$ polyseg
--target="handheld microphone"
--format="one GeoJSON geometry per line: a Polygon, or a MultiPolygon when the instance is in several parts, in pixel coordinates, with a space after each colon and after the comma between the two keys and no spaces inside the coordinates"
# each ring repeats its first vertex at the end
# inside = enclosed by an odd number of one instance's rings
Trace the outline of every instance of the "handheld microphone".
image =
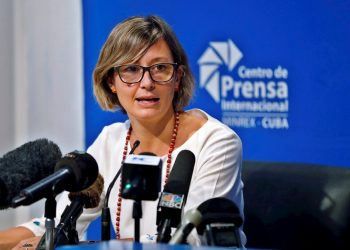
{"type": "MultiPolygon", "coordinates": [[[[116,181],[120,175],[121,173],[122,166],[121,166],[111,183],[109,185],[107,190],[105,199],[101,214],[101,240],[106,241],[106,240],[110,240],[110,229],[111,225],[110,223],[111,219],[110,210],[108,206],[109,199],[110,195],[110,193],[116,181]]],[[[129,154],[133,154],[133,153],[140,144],[140,140],[136,140],[133,145],[129,153],[129,154]]]]}
{"type": "Polygon", "coordinates": [[[5,209],[11,207],[11,202],[14,197],[19,194],[22,189],[27,187],[50,175],[54,172],[54,167],[56,163],[62,156],[60,149],[56,144],[46,139],[38,139],[34,141],[28,142],[17,148],[7,153],[0,158],[0,209],[5,209]]]}
{"type": "Polygon", "coordinates": [[[204,202],[198,207],[198,211],[202,214],[202,222],[197,226],[197,230],[198,234],[204,236],[202,237],[203,241],[202,244],[207,245],[213,246],[232,247],[243,247],[241,241],[239,232],[239,228],[242,224],[243,220],[240,214],[239,208],[234,204],[234,202],[226,198],[220,197],[216,197],[208,200],[204,202]]]}
{"type": "Polygon", "coordinates": [[[158,230],[157,242],[168,243],[171,237],[171,227],[176,228],[180,224],[181,220],[182,210],[185,204],[191,181],[194,166],[195,162],[195,156],[191,151],[187,150],[182,150],[178,155],[176,159],[168,180],[160,197],[157,209],[157,232],[158,230]]]}
{"type": "Polygon", "coordinates": [[[78,151],[74,151],[65,155],[65,156],[56,163],[55,172],[47,177],[32,185],[22,190],[19,195],[12,200],[12,206],[17,207],[21,205],[29,205],[45,197],[54,196],[65,190],[70,191],[79,191],[88,187],[96,180],[98,173],[98,166],[96,161],[90,154],[78,151]]]}
{"type": "Polygon", "coordinates": [[[181,222],[181,226],[177,229],[174,235],[168,243],[172,245],[176,244],[180,244],[184,243],[188,235],[189,235],[193,228],[198,226],[201,222],[202,218],[202,214],[196,209],[192,209],[187,212],[181,222]]]}

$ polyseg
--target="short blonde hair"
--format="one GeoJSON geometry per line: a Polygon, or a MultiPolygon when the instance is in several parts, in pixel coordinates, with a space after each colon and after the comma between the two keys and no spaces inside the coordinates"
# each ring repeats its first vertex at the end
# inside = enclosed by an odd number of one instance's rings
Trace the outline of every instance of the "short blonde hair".
{"type": "Polygon", "coordinates": [[[188,105],[192,97],[194,88],[194,79],[185,52],[175,34],[166,22],[158,16],[135,16],[127,19],[114,27],[101,50],[98,61],[93,73],[93,88],[95,96],[102,109],[112,111],[119,109],[125,112],[124,108],[121,105],[116,94],[112,93],[108,82],[114,72],[113,67],[118,65],[136,61],[144,55],[148,49],[160,39],[164,39],[170,49],[175,63],[177,63],[183,71],[183,74],[180,83],[179,89],[176,93],[173,100],[173,106],[175,111],[182,111],[184,107],[188,105]]]}

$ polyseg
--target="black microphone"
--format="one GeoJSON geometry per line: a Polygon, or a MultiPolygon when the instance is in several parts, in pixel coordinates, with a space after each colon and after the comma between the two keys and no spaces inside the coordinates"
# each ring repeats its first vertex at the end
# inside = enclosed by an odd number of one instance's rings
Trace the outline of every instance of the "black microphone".
{"type": "Polygon", "coordinates": [[[54,173],[36,183],[22,190],[19,195],[12,200],[12,206],[17,207],[21,205],[29,205],[45,197],[54,196],[65,190],[73,192],[82,190],[88,187],[96,180],[98,173],[98,166],[96,161],[90,154],[83,152],[75,151],[65,155],[65,156],[56,163],[54,173]]]}
{"type": "Polygon", "coordinates": [[[168,180],[160,197],[157,209],[157,232],[158,230],[157,242],[161,242],[166,243],[170,241],[171,235],[171,227],[175,228],[181,223],[181,218],[182,210],[186,202],[187,196],[189,189],[195,162],[195,156],[191,151],[187,150],[182,150],[178,155],[176,159],[168,180]]]}
{"type": "Polygon", "coordinates": [[[79,217],[83,211],[83,207],[88,208],[94,208],[98,206],[100,201],[100,197],[103,190],[104,185],[104,181],[103,177],[99,174],[94,184],[80,192],[71,192],[68,196],[71,201],[71,205],[67,206],[61,217],[61,219],[56,229],[55,238],[54,243],[55,247],[62,245],[69,244],[78,244],[79,240],[78,235],[76,231],[76,222],[79,217]]]}
{"type": "Polygon", "coordinates": [[[125,160],[122,167],[121,190],[121,197],[125,199],[130,199],[134,200],[132,214],[135,223],[134,228],[134,242],[140,242],[140,220],[142,217],[142,201],[147,200],[157,200],[159,196],[161,185],[162,162],[161,158],[152,153],[146,152],[139,155],[128,155],[125,160]]]}
{"type": "Polygon", "coordinates": [[[46,139],[36,139],[38,140],[28,142],[17,148],[7,153],[0,158],[0,209],[5,209],[11,207],[11,202],[14,197],[19,194],[21,190],[31,185],[48,176],[54,172],[54,167],[56,163],[62,156],[60,149],[56,144],[46,139]]]}
{"type": "MultiPolygon", "coordinates": [[[[61,216],[60,222],[55,229],[54,238],[54,247],[65,245],[75,245],[79,243],[78,234],[76,230],[76,222],[79,217],[82,213],[84,208],[94,208],[98,206],[100,202],[101,194],[103,190],[104,185],[104,181],[103,177],[99,174],[97,178],[93,184],[89,187],[79,192],[70,192],[68,196],[71,202],[70,205],[67,205],[61,216]]],[[[38,245],[37,250],[45,250],[45,241],[46,235],[44,234],[40,241],[38,245]]]]}
{"type": "MultiPolygon", "coordinates": [[[[122,166],[121,166],[111,183],[109,185],[106,194],[101,214],[101,240],[106,241],[106,240],[110,240],[110,233],[111,219],[110,210],[108,206],[109,199],[110,195],[110,193],[116,181],[120,175],[122,168],[122,166]]],[[[129,154],[133,154],[133,153],[140,144],[140,140],[136,140],[133,145],[129,153],[129,154]]]]}
{"type": "Polygon", "coordinates": [[[208,200],[202,203],[197,209],[202,215],[202,222],[197,226],[197,230],[198,234],[203,236],[202,239],[203,239],[202,244],[211,246],[234,247],[243,247],[242,244],[239,232],[239,228],[243,222],[239,209],[234,202],[226,198],[220,197],[216,197],[208,200]]]}
{"type": "Polygon", "coordinates": [[[234,247],[243,247],[239,235],[239,227],[242,225],[243,221],[238,208],[231,200],[221,197],[216,197],[203,202],[198,208],[188,211],[182,221],[181,226],[175,233],[169,243],[172,244],[184,244],[186,239],[195,226],[199,235],[204,235],[204,240],[203,245],[234,247]]]}

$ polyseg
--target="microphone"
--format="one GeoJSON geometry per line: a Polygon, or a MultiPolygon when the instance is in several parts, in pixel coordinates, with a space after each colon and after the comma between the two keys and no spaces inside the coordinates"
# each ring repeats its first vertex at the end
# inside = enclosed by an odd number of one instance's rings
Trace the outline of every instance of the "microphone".
{"type": "Polygon", "coordinates": [[[13,198],[20,193],[21,190],[31,185],[48,176],[54,172],[54,167],[56,163],[62,156],[60,149],[56,144],[46,139],[36,139],[38,140],[28,142],[17,148],[7,153],[0,158],[0,209],[6,209],[10,207],[13,198]]]}
{"type": "Polygon", "coordinates": [[[54,173],[36,183],[22,190],[19,195],[12,199],[12,206],[17,207],[21,205],[29,205],[45,197],[52,195],[56,195],[65,190],[73,192],[75,191],[79,191],[88,187],[96,180],[98,173],[98,166],[96,161],[90,154],[83,152],[75,151],[65,155],[65,156],[56,163],[54,173]]]}
{"type": "Polygon", "coordinates": [[[181,223],[181,218],[182,210],[186,202],[195,162],[195,156],[191,151],[187,150],[182,150],[178,155],[176,159],[168,180],[160,197],[157,209],[157,230],[158,234],[157,238],[157,242],[168,243],[171,237],[171,227],[175,228],[181,223]]]}
{"type": "MultiPolygon", "coordinates": [[[[120,175],[122,169],[122,165],[116,175],[112,181],[109,185],[107,190],[105,199],[101,214],[101,240],[106,241],[106,240],[110,240],[110,223],[111,219],[110,210],[108,206],[109,199],[110,195],[110,193],[116,181],[120,175]]],[[[129,154],[133,154],[133,153],[140,144],[140,140],[136,140],[133,145],[129,153],[129,154]]]]}
{"type": "Polygon", "coordinates": [[[197,226],[197,230],[198,234],[203,236],[203,244],[211,246],[234,247],[243,247],[241,241],[239,232],[239,228],[243,222],[239,209],[234,202],[226,198],[220,197],[216,197],[208,200],[204,202],[198,207],[198,211],[202,214],[202,222],[197,226]]]}
{"type": "Polygon", "coordinates": [[[214,246],[237,247],[243,247],[241,243],[238,228],[242,225],[243,221],[238,208],[231,200],[221,197],[215,197],[204,202],[196,209],[188,211],[182,221],[181,226],[175,233],[169,243],[172,244],[179,244],[184,243],[186,239],[195,226],[199,235],[204,235],[204,244],[214,246]]]}
{"type": "Polygon", "coordinates": [[[176,244],[180,244],[184,243],[188,235],[189,235],[193,228],[198,226],[201,222],[202,218],[202,214],[196,209],[190,209],[185,215],[181,222],[181,226],[177,229],[174,235],[168,243],[172,245],[176,244]]]}
{"type": "MultiPolygon", "coordinates": [[[[79,217],[82,213],[84,208],[94,208],[98,206],[100,201],[100,197],[103,190],[104,184],[104,179],[99,173],[98,176],[94,183],[89,187],[79,192],[71,192],[67,195],[71,201],[71,205],[67,205],[61,216],[60,221],[58,225],[55,229],[54,238],[54,247],[71,244],[71,245],[78,244],[79,242],[78,234],[76,230],[76,222],[79,217]]],[[[45,242],[46,234],[41,239],[38,245],[37,250],[45,250],[45,242]]]]}
{"type": "Polygon", "coordinates": [[[128,155],[124,162],[122,166],[121,190],[121,194],[122,198],[127,199],[131,199],[135,201],[150,200],[157,200],[159,196],[161,183],[162,162],[161,158],[152,153],[148,152],[144,152],[137,155],[128,155]]]}
{"type": "Polygon", "coordinates": [[[93,184],[89,187],[79,192],[71,192],[67,195],[72,202],[76,200],[82,200],[85,208],[94,208],[98,206],[100,202],[101,198],[101,195],[103,191],[104,185],[104,179],[101,174],[98,174],[97,178],[93,184]]]}
{"type": "Polygon", "coordinates": [[[157,200],[159,196],[161,184],[162,161],[160,157],[155,156],[153,153],[146,152],[139,155],[128,155],[124,162],[122,167],[121,190],[121,197],[125,199],[130,199],[134,200],[132,214],[135,223],[134,228],[134,236],[135,242],[140,242],[140,220],[142,217],[142,200],[157,200]]]}
{"type": "Polygon", "coordinates": [[[103,190],[104,185],[104,181],[103,177],[99,174],[94,184],[80,192],[71,192],[68,196],[72,203],[68,206],[66,208],[62,214],[61,219],[56,229],[55,238],[54,243],[55,247],[62,245],[71,244],[78,244],[79,240],[78,235],[76,231],[76,222],[79,217],[83,211],[83,207],[88,208],[94,208],[98,206],[100,201],[100,197],[103,190]]]}

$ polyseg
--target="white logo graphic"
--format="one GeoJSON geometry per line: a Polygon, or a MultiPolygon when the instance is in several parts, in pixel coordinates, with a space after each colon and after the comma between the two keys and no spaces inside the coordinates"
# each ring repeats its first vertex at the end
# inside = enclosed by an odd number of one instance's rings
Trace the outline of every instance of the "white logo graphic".
{"type": "Polygon", "coordinates": [[[205,88],[212,97],[218,104],[220,101],[220,83],[219,85],[220,78],[220,74],[218,70],[221,65],[226,65],[228,70],[232,71],[233,69],[243,56],[242,53],[232,41],[229,38],[227,42],[211,42],[210,45],[203,54],[198,61],[200,68],[200,87],[205,88]]]}
{"type": "Polygon", "coordinates": [[[220,104],[221,112],[221,121],[225,124],[232,127],[251,128],[255,128],[260,127],[264,129],[289,129],[288,114],[289,110],[288,77],[288,69],[280,65],[267,66],[251,65],[238,65],[243,56],[242,52],[239,50],[232,40],[228,39],[227,41],[221,42],[210,42],[208,47],[200,57],[198,61],[199,67],[199,86],[207,91],[216,103],[220,104]]]}

